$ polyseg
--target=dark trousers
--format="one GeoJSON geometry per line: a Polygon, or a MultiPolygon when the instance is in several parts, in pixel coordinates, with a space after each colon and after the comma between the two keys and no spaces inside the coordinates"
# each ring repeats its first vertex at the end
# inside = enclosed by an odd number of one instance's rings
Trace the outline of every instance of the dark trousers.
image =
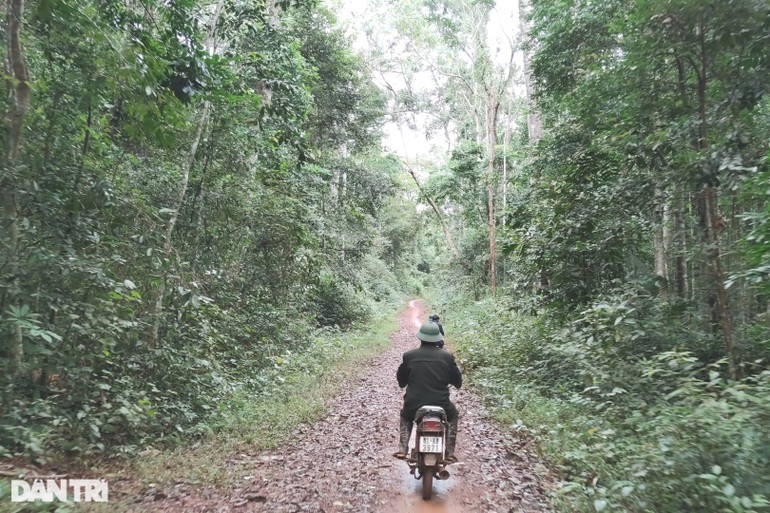
{"type": "MultiPolygon", "coordinates": [[[[447,417],[447,421],[452,421],[458,418],[458,412],[454,404],[450,401],[440,404],[431,404],[434,406],[440,406],[445,410],[447,417]]],[[[400,414],[402,418],[409,422],[415,421],[414,420],[417,410],[421,407],[426,405],[412,406],[404,405],[400,414]]]]}

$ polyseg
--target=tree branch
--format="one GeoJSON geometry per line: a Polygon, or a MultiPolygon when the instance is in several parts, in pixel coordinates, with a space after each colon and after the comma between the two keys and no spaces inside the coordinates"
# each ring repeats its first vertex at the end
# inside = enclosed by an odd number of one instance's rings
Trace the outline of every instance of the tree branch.
{"type": "Polygon", "coordinates": [[[450,250],[455,257],[463,266],[466,270],[470,271],[470,265],[461,257],[451,236],[451,234],[441,213],[435,202],[426,194],[418,179],[414,170],[410,164],[403,159],[402,162],[413,179],[421,194],[430,205],[437,217],[442,228],[445,240],[450,250]]]}

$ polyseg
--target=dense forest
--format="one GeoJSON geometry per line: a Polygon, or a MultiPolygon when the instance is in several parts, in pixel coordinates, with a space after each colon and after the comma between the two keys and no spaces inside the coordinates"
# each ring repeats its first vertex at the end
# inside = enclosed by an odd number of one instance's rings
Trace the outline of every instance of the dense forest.
{"type": "Polygon", "coordinates": [[[347,27],[338,21],[336,9],[310,0],[80,0],[5,0],[5,75],[0,272],[0,456],[39,460],[134,454],[145,446],[184,441],[211,432],[212,418],[281,383],[280,366],[336,335],[393,313],[406,297],[425,296],[440,314],[470,385],[481,392],[500,425],[534,441],[549,473],[560,483],[551,500],[559,512],[757,512],[770,510],[770,104],[770,3],[758,0],[517,0],[372,0],[347,27]],[[425,136],[432,146],[417,156],[384,146],[385,127],[396,125],[425,136]]]}
{"type": "Polygon", "coordinates": [[[434,231],[441,262],[432,296],[454,336],[462,364],[505,426],[536,439],[542,455],[563,483],[553,501],[562,511],[766,511],[770,506],[770,273],[770,150],[770,102],[770,5],[760,1],[626,1],[534,0],[517,2],[522,15],[506,21],[504,14],[510,3],[450,0],[439,2],[383,2],[394,18],[390,31],[371,38],[392,70],[406,70],[406,86],[391,97],[407,121],[445,140],[447,159],[412,159],[431,174],[422,185],[422,199],[438,206],[434,216],[449,236],[434,231]],[[420,88],[419,71],[429,70],[432,85],[420,88]],[[509,38],[492,36],[499,24],[507,24],[509,38]]]}
{"type": "Polygon", "coordinates": [[[399,301],[411,279],[413,243],[421,221],[411,218],[397,161],[378,150],[386,102],[328,9],[311,2],[264,3],[248,1],[13,1],[6,4],[6,81],[8,88],[2,179],[3,200],[0,306],[0,453],[50,460],[52,454],[132,453],[148,444],[197,433],[237,395],[261,394],[279,361],[309,348],[319,329],[345,328],[364,319],[379,306],[399,301]]]}

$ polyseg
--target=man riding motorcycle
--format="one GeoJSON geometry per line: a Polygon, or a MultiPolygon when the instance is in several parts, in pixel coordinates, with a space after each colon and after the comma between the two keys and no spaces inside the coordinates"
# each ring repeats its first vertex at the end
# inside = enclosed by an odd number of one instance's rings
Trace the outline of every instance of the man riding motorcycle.
{"type": "Polygon", "coordinates": [[[450,401],[448,388],[450,384],[459,389],[462,384],[462,375],[451,352],[441,350],[438,344],[444,340],[435,322],[428,321],[422,324],[416,336],[421,342],[420,347],[404,353],[402,362],[397,370],[397,378],[399,386],[406,389],[403,407],[400,414],[400,431],[399,450],[393,455],[401,460],[407,457],[408,443],[415,414],[420,407],[430,405],[442,407],[446,412],[448,424],[446,444],[445,462],[450,463],[458,461],[454,454],[458,423],[458,413],[454,404],[450,401]]]}
{"type": "Polygon", "coordinates": [[[438,326],[440,334],[443,336],[445,335],[442,324],[440,322],[440,316],[436,314],[433,314],[429,315],[428,320],[434,323],[438,326]]]}
{"type": "MultiPolygon", "coordinates": [[[[442,324],[440,323],[440,319],[439,315],[435,314],[431,314],[430,316],[429,314],[428,320],[434,323],[438,326],[440,334],[442,335],[442,337],[445,335],[442,324]]],[[[439,348],[443,348],[444,344],[443,340],[437,344],[439,348]]]]}

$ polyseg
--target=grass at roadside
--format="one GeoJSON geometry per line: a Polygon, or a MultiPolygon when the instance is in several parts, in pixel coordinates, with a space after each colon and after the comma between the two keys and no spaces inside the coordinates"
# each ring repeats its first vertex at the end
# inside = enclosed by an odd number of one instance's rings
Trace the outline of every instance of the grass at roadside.
{"type": "Polygon", "coordinates": [[[395,315],[388,315],[364,330],[345,333],[323,332],[318,335],[312,348],[307,353],[278,357],[270,377],[272,382],[263,395],[257,397],[236,393],[212,427],[213,433],[191,447],[181,447],[175,450],[141,458],[131,466],[139,479],[158,482],[167,482],[179,479],[225,486],[228,481],[226,461],[233,453],[269,449],[283,442],[297,424],[313,422],[325,414],[327,401],[339,391],[340,387],[361,370],[361,364],[388,347],[390,334],[396,329],[395,315]]]}
{"type": "Polygon", "coordinates": [[[10,504],[3,495],[10,492],[6,489],[0,491],[0,512],[67,511],[121,512],[131,503],[131,494],[140,492],[154,482],[158,487],[175,482],[198,483],[224,489],[233,483],[228,459],[240,453],[252,453],[273,448],[290,438],[298,424],[314,422],[325,414],[328,401],[338,393],[344,384],[353,380],[365,367],[366,363],[389,347],[389,337],[397,328],[397,309],[384,312],[367,327],[348,332],[321,330],[312,334],[314,342],[306,352],[275,356],[273,368],[263,373],[264,386],[259,396],[236,391],[212,418],[207,434],[190,443],[162,450],[146,450],[127,463],[117,465],[114,461],[93,465],[88,474],[105,478],[111,483],[109,504],[90,503],[74,506],[59,504],[57,509],[51,504],[10,504]],[[129,495],[126,500],[114,493],[112,483],[129,495]]]}
{"type": "MultiPolygon", "coordinates": [[[[154,483],[159,487],[176,482],[197,483],[225,489],[234,482],[227,460],[240,453],[252,453],[273,448],[290,438],[298,424],[314,422],[324,415],[329,399],[335,396],[344,384],[354,379],[368,361],[389,347],[389,337],[397,328],[396,310],[390,310],[364,328],[349,332],[321,331],[314,333],[314,342],[307,352],[276,356],[273,368],[264,374],[265,387],[259,396],[236,392],[212,419],[209,433],[193,442],[164,450],[146,450],[129,462],[118,467],[112,462],[92,467],[90,474],[104,477],[118,489],[130,495],[128,499],[122,499],[110,489],[111,500],[108,505],[93,503],[76,507],[77,511],[116,512],[125,510],[131,495],[139,492],[154,483]]],[[[39,509],[13,510],[18,511],[52,511],[41,504],[39,509]]],[[[0,504],[1,511],[9,504],[0,504]]]]}

